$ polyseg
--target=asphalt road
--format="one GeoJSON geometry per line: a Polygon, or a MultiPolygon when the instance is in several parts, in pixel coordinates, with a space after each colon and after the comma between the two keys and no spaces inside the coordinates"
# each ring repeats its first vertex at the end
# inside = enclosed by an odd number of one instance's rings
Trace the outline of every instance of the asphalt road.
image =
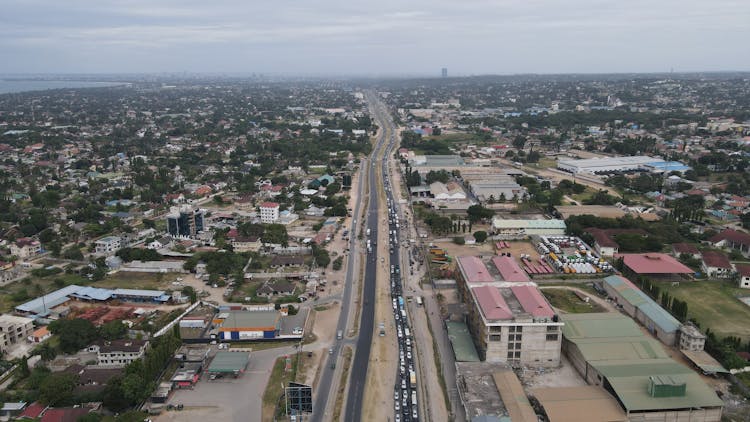
{"type": "MultiPolygon", "coordinates": [[[[371,231],[371,238],[377,238],[377,214],[378,198],[375,190],[376,182],[374,167],[376,160],[362,160],[361,165],[360,182],[358,186],[357,200],[352,216],[348,261],[340,314],[336,329],[346,334],[349,323],[350,312],[354,299],[353,281],[356,273],[360,239],[358,238],[361,214],[360,208],[364,198],[363,191],[365,184],[369,187],[369,203],[367,213],[367,226],[371,231]]],[[[374,297],[375,285],[375,261],[368,256],[367,260],[363,292],[363,299],[359,331],[351,373],[351,380],[344,420],[349,421],[359,420],[364,390],[364,385],[369,358],[374,316],[374,302],[367,299],[374,297]],[[355,410],[358,415],[350,417],[355,410]],[[357,408],[352,407],[356,401],[357,408]],[[364,357],[364,364],[360,363],[364,357]]],[[[328,355],[323,365],[323,372],[314,391],[315,397],[311,421],[316,422],[323,421],[329,406],[333,405],[336,395],[333,389],[339,370],[331,370],[331,362],[338,360],[342,344],[350,342],[337,340],[332,353],[328,355]]],[[[378,119],[378,124],[381,129],[371,157],[376,157],[385,139],[383,122],[378,119]]]]}
{"type": "MultiPolygon", "coordinates": [[[[364,281],[360,317],[359,334],[353,360],[344,416],[343,421],[361,421],[365,388],[374,327],[376,276],[378,258],[376,253],[377,247],[373,243],[372,251],[368,251],[364,281]]],[[[369,167],[368,183],[370,188],[368,207],[367,227],[370,231],[369,239],[375,241],[378,237],[378,227],[380,218],[378,214],[379,196],[378,184],[376,178],[375,166],[384,164],[381,160],[383,149],[387,147],[386,156],[392,145],[393,123],[381,103],[375,99],[373,94],[369,94],[368,99],[376,121],[380,129],[369,167]]]]}

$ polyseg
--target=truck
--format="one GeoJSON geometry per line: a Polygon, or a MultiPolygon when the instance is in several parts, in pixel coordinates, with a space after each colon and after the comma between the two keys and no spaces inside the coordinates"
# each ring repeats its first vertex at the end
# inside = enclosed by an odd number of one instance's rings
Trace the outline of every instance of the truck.
{"type": "MultiPolygon", "coordinates": [[[[409,371],[410,381],[410,383],[412,387],[416,385],[416,375],[415,371],[409,371]]],[[[413,392],[413,404],[416,404],[416,399],[415,401],[416,396],[416,392],[413,392]]]]}

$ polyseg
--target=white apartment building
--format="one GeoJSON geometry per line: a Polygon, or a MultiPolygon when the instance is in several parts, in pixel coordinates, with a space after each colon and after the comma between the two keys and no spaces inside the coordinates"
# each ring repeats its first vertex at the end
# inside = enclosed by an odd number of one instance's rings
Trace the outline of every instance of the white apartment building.
{"type": "Polygon", "coordinates": [[[146,340],[120,339],[122,340],[106,341],[89,346],[88,351],[97,353],[98,364],[103,366],[122,367],[126,366],[136,360],[141,359],[144,355],[149,342],[146,340]]]}
{"type": "Polygon", "coordinates": [[[29,318],[22,317],[6,314],[0,315],[0,352],[6,353],[9,347],[20,342],[23,342],[27,337],[31,335],[34,329],[33,320],[29,318]]]}
{"type": "Polygon", "coordinates": [[[265,202],[260,205],[260,215],[262,223],[276,223],[279,219],[279,213],[280,207],[278,203],[272,202],[265,202]]]}
{"type": "Polygon", "coordinates": [[[102,238],[95,241],[95,253],[98,255],[112,255],[116,253],[122,246],[122,239],[117,236],[109,236],[102,238]]]}

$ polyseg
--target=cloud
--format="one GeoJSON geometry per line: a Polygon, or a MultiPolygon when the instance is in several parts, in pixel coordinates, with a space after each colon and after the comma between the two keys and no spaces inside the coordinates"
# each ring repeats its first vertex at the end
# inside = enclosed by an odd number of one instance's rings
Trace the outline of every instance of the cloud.
{"type": "Polygon", "coordinates": [[[737,0],[650,0],[615,1],[611,0],[388,0],[372,1],[348,0],[201,1],[189,0],[99,0],[95,2],[79,0],[5,0],[0,21],[0,56],[10,58],[0,71],[34,72],[47,71],[162,71],[181,70],[204,71],[284,71],[299,58],[305,58],[295,68],[299,71],[370,72],[431,71],[445,65],[459,73],[489,73],[583,71],[648,71],[681,66],[688,70],[715,69],[748,69],[750,63],[743,40],[750,39],[750,2],[737,0]],[[56,57],[46,64],[44,57],[56,57]],[[58,56],[68,57],[61,63],[58,56]]]}

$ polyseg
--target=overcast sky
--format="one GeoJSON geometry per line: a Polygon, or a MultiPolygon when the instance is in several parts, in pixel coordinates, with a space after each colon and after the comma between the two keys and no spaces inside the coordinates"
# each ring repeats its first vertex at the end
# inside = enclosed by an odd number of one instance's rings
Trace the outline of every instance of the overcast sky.
{"type": "Polygon", "coordinates": [[[441,67],[448,67],[450,75],[526,73],[631,72],[750,70],[750,0],[303,0],[120,0],[1,0],[0,5],[0,73],[249,72],[294,74],[377,75],[439,75],[441,67]]]}

